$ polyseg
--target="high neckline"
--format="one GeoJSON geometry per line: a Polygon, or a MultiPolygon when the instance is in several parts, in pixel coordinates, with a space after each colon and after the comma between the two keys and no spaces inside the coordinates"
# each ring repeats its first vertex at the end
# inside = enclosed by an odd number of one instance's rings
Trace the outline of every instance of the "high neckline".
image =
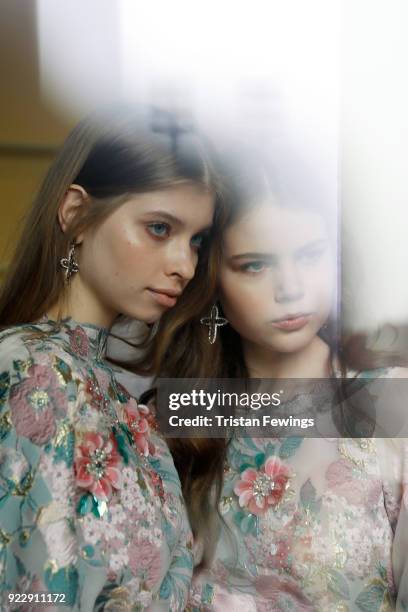
{"type": "Polygon", "coordinates": [[[40,324],[56,328],[61,335],[63,335],[69,344],[71,351],[83,359],[90,358],[100,360],[104,359],[106,352],[107,339],[109,334],[109,329],[89,323],[85,323],[77,321],[68,316],[60,321],[56,321],[51,319],[46,315],[37,322],[40,324]]]}

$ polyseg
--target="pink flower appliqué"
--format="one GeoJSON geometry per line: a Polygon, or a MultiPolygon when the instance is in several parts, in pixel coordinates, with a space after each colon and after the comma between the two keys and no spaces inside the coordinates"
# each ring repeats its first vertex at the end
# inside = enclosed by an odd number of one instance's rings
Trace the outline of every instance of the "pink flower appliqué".
{"type": "Polygon", "coordinates": [[[89,432],[84,435],[83,443],[77,447],[75,460],[76,478],[77,485],[88,490],[92,494],[99,499],[106,501],[112,496],[112,488],[121,489],[121,474],[118,468],[121,461],[120,453],[117,450],[116,442],[112,434],[107,441],[99,433],[89,432]]]}
{"type": "Polygon", "coordinates": [[[87,356],[89,352],[89,339],[84,329],[79,326],[76,326],[75,329],[69,330],[68,333],[70,340],[70,345],[73,352],[83,357],[87,356]]]}
{"type": "Polygon", "coordinates": [[[59,382],[51,367],[36,364],[27,370],[28,377],[12,387],[10,393],[11,417],[18,435],[26,437],[36,444],[41,445],[49,441],[55,433],[56,429],[55,418],[56,414],[65,412],[67,405],[67,399],[65,394],[59,387],[59,382]]]}
{"type": "Polygon", "coordinates": [[[133,539],[130,543],[128,548],[129,562],[129,568],[135,576],[140,575],[142,570],[147,587],[151,589],[156,585],[160,584],[164,573],[163,569],[163,564],[160,553],[160,548],[156,545],[145,540],[133,539]]]}
{"type": "Polygon", "coordinates": [[[132,397],[129,402],[124,408],[126,416],[127,423],[132,435],[134,442],[138,449],[143,455],[147,456],[150,454],[154,454],[154,447],[149,439],[150,433],[150,429],[148,421],[149,409],[143,405],[138,405],[132,397]]]}
{"type": "Polygon", "coordinates": [[[247,508],[252,514],[261,515],[265,514],[269,507],[278,505],[289,485],[290,474],[289,470],[278,457],[269,457],[265,463],[262,469],[258,471],[253,468],[248,468],[241,474],[241,478],[236,484],[234,488],[235,494],[239,496],[239,506],[247,508]]]}
{"type": "Polygon", "coordinates": [[[377,505],[381,497],[382,489],[382,484],[378,479],[365,477],[359,478],[350,462],[345,459],[340,459],[329,466],[326,473],[326,476],[329,487],[335,494],[345,498],[347,502],[353,505],[362,506],[369,508],[377,505]]]}
{"type": "Polygon", "coordinates": [[[309,612],[313,609],[311,600],[307,598],[305,593],[300,588],[298,582],[291,577],[286,575],[282,576],[266,575],[258,577],[254,580],[256,591],[259,596],[260,604],[258,609],[258,600],[257,603],[257,610],[264,612],[273,609],[282,609],[279,603],[285,605],[286,609],[296,610],[299,612],[309,612]],[[279,607],[269,607],[275,604],[279,607]]]}

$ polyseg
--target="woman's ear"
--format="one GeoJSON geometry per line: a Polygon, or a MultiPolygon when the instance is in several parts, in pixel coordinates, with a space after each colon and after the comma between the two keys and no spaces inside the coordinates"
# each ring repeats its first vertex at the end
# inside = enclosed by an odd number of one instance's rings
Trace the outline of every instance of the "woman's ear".
{"type": "MultiPolygon", "coordinates": [[[[89,197],[84,188],[79,185],[72,184],[65,193],[58,210],[58,218],[59,224],[63,233],[66,233],[69,228],[77,216],[81,213],[81,209],[88,203],[89,197]]],[[[80,243],[83,238],[79,236],[75,238],[76,243],[80,243]]]]}

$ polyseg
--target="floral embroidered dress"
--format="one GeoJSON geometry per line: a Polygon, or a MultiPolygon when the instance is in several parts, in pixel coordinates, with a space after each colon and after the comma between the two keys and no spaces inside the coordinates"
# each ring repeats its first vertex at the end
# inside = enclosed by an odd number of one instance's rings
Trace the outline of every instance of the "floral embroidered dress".
{"type": "Polygon", "coordinates": [[[80,325],[69,319],[58,325],[51,321],[13,327],[0,333],[0,579],[2,594],[0,609],[31,609],[20,596],[11,604],[12,593],[39,593],[64,594],[65,605],[60,609],[91,610],[183,610],[191,578],[192,567],[191,536],[181,494],[179,479],[166,444],[154,430],[154,423],[147,408],[138,405],[116,378],[120,370],[109,365],[104,359],[107,331],[90,325],[80,325]]]}
{"type": "Polygon", "coordinates": [[[210,611],[270,612],[274,611],[375,612],[408,609],[408,490],[403,487],[408,485],[408,448],[405,439],[343,438],[233,438],[228,449],[220,511],[224,522],[220,521],[218,542],[211,568],[194,576],[189,611],[210,611]]]}

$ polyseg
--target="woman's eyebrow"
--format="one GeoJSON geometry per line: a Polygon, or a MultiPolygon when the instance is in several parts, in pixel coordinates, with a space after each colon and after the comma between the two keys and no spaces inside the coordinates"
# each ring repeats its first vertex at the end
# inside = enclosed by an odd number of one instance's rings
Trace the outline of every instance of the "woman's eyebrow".
{"type": "MultiPolygon", "coordinates": [[[[244,259],[254,259],[275,260],[277,256],[276,254],[269,252],[247,252],[234,255],[228,258],[232,261],[244,259]]],[[[296,253],[299,253],[303,251],[311,248],[315,248],[319,246],[325,246],[329,243],[327,239],[319,239],[306,243],[296,250],[296,253]]]]}
{"type": "Polygon", "coordinates": [[[158,209],[156,210],[150,210],[145,212],[143,216],[160,217],[172,223],[181,226],[185,225],[183,221],[177,217],[163,210],[158,209]]]}
{"type": "Polygon", "coordinates": [[[235,260],[244,259],[272,259],[276,257],[275,255],[271,253],[259,252],[246,252],[248,253],[244,253],[231,256],[229,259],[235,261],[235,260]]]}

